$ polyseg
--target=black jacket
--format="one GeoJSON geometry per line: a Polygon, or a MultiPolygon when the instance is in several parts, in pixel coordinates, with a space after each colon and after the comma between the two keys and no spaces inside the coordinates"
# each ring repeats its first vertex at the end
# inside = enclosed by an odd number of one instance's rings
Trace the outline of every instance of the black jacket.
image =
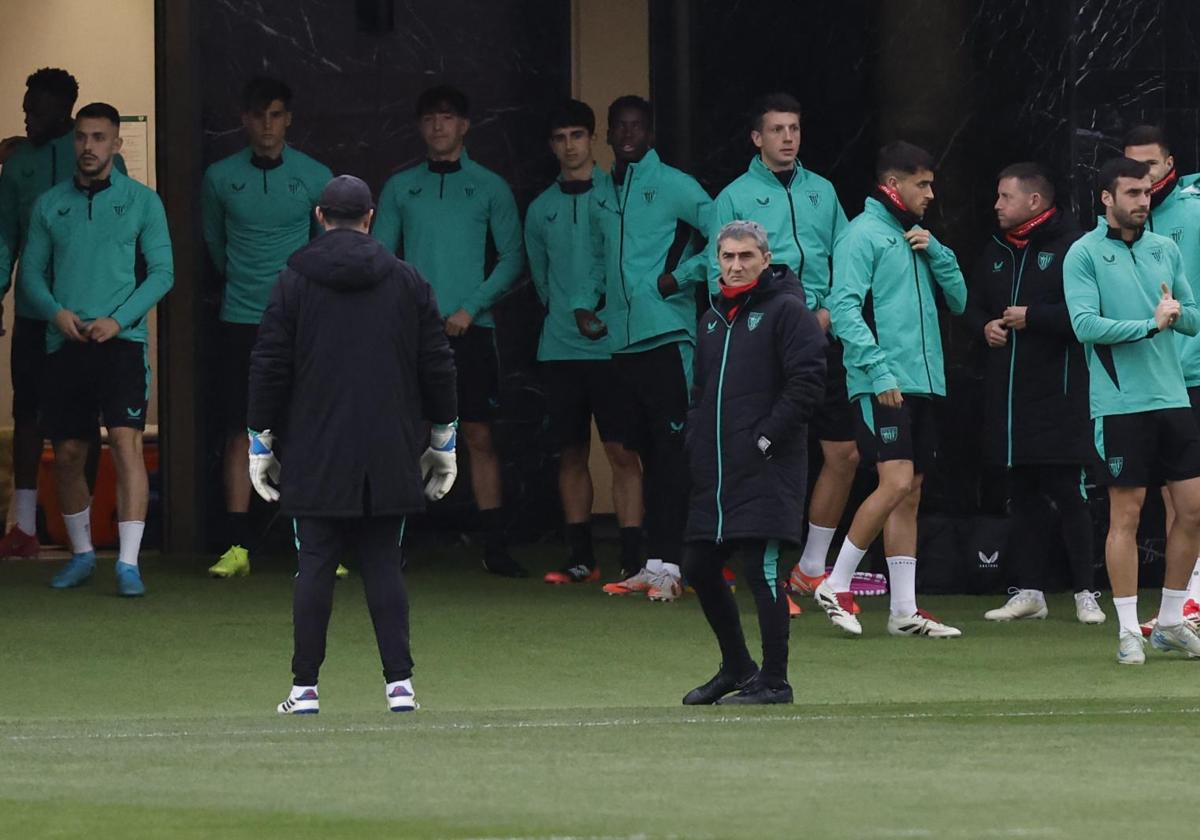
{"type": "Polygon", "coordinates": [[[686,540],[720,541],[747,538],[800,542],[807,480],[807,420],[823,397],[827,340],[814,315],[806,307],[800,282],[787,267],[772,266],[760,278],[756,288],[737,299],[738,307],[729,319],[730,301],[717,294],[699,322],[695,364],[695,398],[688,416],[686,436],[692,484],[686,540]],[[758,447],[760,436],[771,443],[765,454],[758,447]]]}
{"type": "Polygon", "coordinates": [[[413,267],[397,259],[366,233],[332,229],[293,254],[272,291],[250,360],[248,424],[254,430],[270,429],[281,436],[281,506],[287,515],[343,517],[408,514],[425,508],[418,460],[426,445],[424,422],[451,423],[457,416],[454,363],[432,288],[413,267]]]}
{"type": "Polygon", "coordinates": [[[1081,234],[1076,225],[1060,211],[1033,231],[1025,248],[1017,248],[998,231],[986,245],[971,280],[966,313],[973,337],[985,347],[984,451],[987,462],[1002,465],[1039,464],[1083,464],[1094,458],[1089,420],[1087,367],[1082,348],[1073,332],[1063,293],[1062,266],[1067,250],[1081,234]],[[986,323],[1000,317],[1009,305],[1027,306],[1025,329],[1009,331],[1005,347],[988,348],[982,334],[986,323]]]}

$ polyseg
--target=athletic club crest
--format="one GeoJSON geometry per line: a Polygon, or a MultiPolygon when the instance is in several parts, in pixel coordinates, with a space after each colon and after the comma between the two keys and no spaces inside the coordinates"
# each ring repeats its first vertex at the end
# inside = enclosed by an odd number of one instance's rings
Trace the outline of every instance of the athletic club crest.
{"type": "Polygon", "coordinates": [[[1118,456],[1108,458],[1107,463],[1109,471],[1113,478],[1117,478],[1123,470],[1124,458],[1118,456]]]}
{"type": "Polygon", "coordinates": [[[760,312],[752,312],[749,313],[747,322],[749,331],[754,331],[761,322],[764,314],[760,312]]]}
{"type": "Polygon", "coordinates": [[[1175,228],[1170,231],[1170,235],[1172,239],[1176,244],[1180,244],[1182,239],[1183,233],[1183,228],[1175,228]]]}
{"type": "Polygon", "coordinates": [[[465,194],[467,198],[472,198],[476,191],[476,187],[473,185],[469,185],[464,188],[465,194]]]}
{"type": "Polygon", "coordinates": [[[1040,270],[1045,271],[1050,267],[1054,259],[1054,254],[1051,252],[1038,252],[1038,265],[1040,270]]]}
{"type": "Polygon", "coordinates": [[[891,444],[896,442],[898,438],[898,426],[885,426],[880,428],[880,439],[886,444],[891,444]]]}
{"type": "Polygon", "coordinates": [[[656,190],[645,190],[643,194],[644,199],[647,204],[652,203],[656,195],[656,190]]]}
{"type": "Polygon", "coordinates": [[[813,207],[816,208],[819,206],[820,200],[820,194],[814,191],[808,193],[808,197],[813,207]]]}
{"type": "Polygon", "coordinates": [[[127,205],[123,204],[118,205],[114,203],[113,208],[116,215],[119,217],[123,216],[127,208],[127,205]]]}
{"type": "Polygon", "coordinates": [[[1151,250],[1151,254],[1157,263],[1161,263],[1162,259],[1163,253],[1161,248],[1154,248],[1151,250]]]}

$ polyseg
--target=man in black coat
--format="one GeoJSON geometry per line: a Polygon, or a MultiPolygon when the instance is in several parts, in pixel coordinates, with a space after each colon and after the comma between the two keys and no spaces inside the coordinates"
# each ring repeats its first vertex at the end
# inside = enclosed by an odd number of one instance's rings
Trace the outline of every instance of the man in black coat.
{"type": "Polygon", "coordinates": [[[319,712],[317,678],[323,659],[337,563],[342,549],[357,555],[383,666],[388,706],[394,712],[417,708],[412,688],[408,614],[401,548],[406,515],[423,510],[425,497],[442,498],[455,479],[456,372],[433,291],[415,269],[395,257],[367,234],[374,208],[369,188],[358,178],[338,176],[322,191],[315,214],[326,233],[292,255],[271,294],[251,357],[249,385],[250,473],[255,490],[269,502],[282,497],[282,511],[294,517],[298,559],[294,596],[293,690],[277,711],[287,714],[319,712]],[[277,435],[285,446],[286,468],[281,470],[272,450],[277,435]],[[433,423],[430,448],[424,450],[426,420],[433,423]],[[432,474],[422,493],[422,472],[432,474]],[[267,478],[282,480],[277,491],[267,478]]]}
{"type": "Polygon", "coordinates": [[[1007,468],[1011,527],[1009,556],[1014,558],[1012,598],[1003,606],[985,613],[986,619],[1000,621],[1047,616],[1043,579],[1051,548],[1062,539],[1068,556],[1079,621],[1098,624],[1105,619],[1093,592],[1092,528],[1082,482],[1083,465],[1093,458],[1089,417],[1087,368],[1082,349],[1072,330],[1063,291],[1062,268],[1066,253],[1081,231],[1054,203],[1054,188],[1045,171],[1035,163],[1017,163],[1000,172],[995,207],[999,229],[985,247],[972,279],[966,313],[973,331],[987,342],[984,437],[986,461],[1007,468]]]}
{"type": "Polygon", "coordinates": [[[688,416],[686,438],[692,484],[685,542],[684,575],[696,592],[722,652],[722,664],[714,677],[685,696],[684,704],[734,703],[739,704],[791,703],[793,695],[787,677],[789,614],[785,590],[786,574],[779,566],[781,544],[799,544],[806,492],[807,458],[807,421],[824,396],[826,335],[806,305],[802,288],[790,268],[772,265],[766,230],[754,221],[733,221],[721,228],[715,245],[721,269],[720,288],[699,323],[695,365],[695,400],[688,416]],[[743,635],[737,606],[721,571],[733,553],[744,554],[744,571],[756,604],[763,648],[761,672],[750,656],[743,635]]]}

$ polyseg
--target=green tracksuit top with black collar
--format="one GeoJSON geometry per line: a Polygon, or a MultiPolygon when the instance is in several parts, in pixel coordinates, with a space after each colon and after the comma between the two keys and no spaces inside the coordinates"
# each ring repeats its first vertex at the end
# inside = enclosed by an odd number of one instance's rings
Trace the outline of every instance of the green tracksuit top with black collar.
{"type": "Polygon", "coordinates": [[[736,220],[750,220],[761,224],[767,231],[773,264],[787,265],[801,281],[809,310],[824,309],[831,286],[830,264],[835,241],[848,222],[832,184],[824,178],[803,168],[798,162],[788,175],[786,184],[765,164],[760,156],[754,156],[746,172],[728,185],[716,198],[714,223],[709,238],[711,244],[708,275],[710,293],[716,293],[720,269],[715,247],[717,234],[723,225],[736,220]]]}
{"type": "MultiPolygon", "coordinates": [[[[38,198],[32,210],[27,241],[19,269],[35,318],[51,322],[61,308],[73,312],[84,322],[109,317],[120,325],[119,339],[146,343],[146,315],[173,286],[173,258],[165,211],[156,192],[114,170],[107,184],[93,184],[93,189],[81,188],[72,180],[61,183],[38,198]]],[[[54,353],[66,339],[52,322],[47,328],[47,350],[54,353]]]]}
{"type": "Polygon", "coordinates": [[[613,353],[640,352],[680,341],[694,344],[698,313],[694,297],[687,288],[705,279],[708,255],[689,243],[673,273],[683,291],[664,300],[658,289],[657,278],[668,269],[667,262],[680,221],[690,226],[703,237],[711,230],[713,201],[697,181],[685,173],[662,162],[654,149],[649,149],[640,161],[629,164],[620,185],[613,176],[596,185],[592,192],[591,222],[593,257],[593,282],[590,289],[583,289],[573,308],[594,309],[602,296],[606,300],[604,320],[613,353]]]}
{"type": "MultiPolygon", "coordinates": [[[[539,195],[528,207],[524,228],[526,249],[531,277],[538,296],[547,311],[542,328],[537,355],[539,361],[610,359],[608,336],[593,341],[580,335],[575,318],[573,302],[581,288],[587,290],[592,282],[592,260],[590,217],[591,191],[610,176],[594,165],[590,181],[558,181],[539,195]]],[[[597,315],[603,320],[606,312],[602,309],[597,315]]]]}
{"type": "Polygon", "coordinates": [[[226,280],[219,319],[229,323],[258,324],[277,278],[290,256],[319,232],[313,212],[322,190],[332,177],[331,170],[316,160],[286,145],[279,159],[258,159],[249,147],[210,165],[204,174],[201,197],[203,235],[214,264],[226,280]]]}
{"type": "Polygon", "coordinates": [[[1180,250],[1170,238],[1144,229],[1133,243],[1126,243],[1104,219],[1097,227],[1073,244],[1063,263],[1064,291],[1073,330],[1084,347],[1089,369],[1091,414],[1092,418],[1190,406],[1175,332],[1194,337],[1200,329],[1200,318],[1180,250]],[[1182,311],[1173,327],[1159,332],[1153,317],[1164,283],[1181,305],[1182,311]]]}
{"type": "MultiPolygon", "coordinates": [[[[1193,183],[1187,187],[1181,178],[1158,205],[1152,208],[1146,226],[1149,231],[1170,237],[1179,248],[1189,286],[1196,287],[1200,282],[1200,189],[1193,183]]],[[[1189,388],[1200,385],[1200,341],[1177,331],[1181,360],[1186,384],[1189,388]]]]}
{"type": "Polygon", "coordinates": [[[832,290],[827,300],[834,335],[843,342],[849,398],[857,398],[898,389],[904,394],[924,396],[946,396],[944,364],[935,291],[940,288],[953,315],[964,312],[968,292],[954,252],[930,234],[928,249],[915,252],[904,238],[905,231],[897,219],[875,198],[867,198],[863,212],[846,226],[834,248],[832,290]],[[870,296],[875,324],[869,326],[862,312],[870,296]]]}
{"type": "Polygon", "coordinates": [[[443,318],[463,308],[480,327],[494,327],[490,308],[515,283],[523,267],[522,233],[517,207],[511,190],[500,176],[471,160],[464,149],[458,162],[425,162],[393,175],[385,184],[379,200],[372,235],[392,252],[399,253],[428,280],[435,292],[443,318]],[[485,276],[486,243],[489,232],[495,245],[497,260],[491,272],[485,276]]]}
{"type": "MultiPolygon", "coordinates": [[[[60,136],[39,146],[27,141],[16,149],[0,171],[0,239],[4,239],[13,264],[19,259],[24,248],[34,201],[48,189],[73,177],[76,169],[76,158],[73,128],[60,136]]],[[[38,319],[37,314],[22,285],[18,283],[14,296],[16,315],[23,318],[38,319]]],[[[8,270],[0,273],[0,298],[6,294],[12,281],[11,264],[8,270]]],[[[117,155],[114,161],[114,169],[123,174],[127,173],[123,156],[117,155]]]]}

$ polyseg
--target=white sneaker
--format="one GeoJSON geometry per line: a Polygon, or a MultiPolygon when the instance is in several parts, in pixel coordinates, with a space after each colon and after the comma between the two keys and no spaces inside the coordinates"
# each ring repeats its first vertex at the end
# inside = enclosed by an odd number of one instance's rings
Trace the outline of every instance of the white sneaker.
{"type": "Polygon", "coordinates": [[[841,593],[835,592],[826,578],[821,581],[814,591],[813,596],[815,601],[824,611],[833,624],[851,635],[858,636],[862,634],[861,624],[852,611],[853,598],[849,592],[841,593]]]}
{"type": "Polygon", "coordinates": [[[384,687],[389,710],[393,712],[409,712],[419,709],[419,705],[415,700],[411,678],[389,684],[384,687]]]}
{"type": "Polygon", "coordinates": [[[671,602],[679,598],[683,590],[681,577],[666,571],[659,573],[651,573],[651,584],[647,592],[647,600],[661,602],[671,602]]]}
{"type": "Polygon", "coordinates": [[[1024,619],[1043,619],[1047,617],[1048,611],[1044,596],[1040,590],[1028,589],[1020,589],[1013,587],[1007,590],[1011,597],[1004,606],[984,612],[984,619],[991,621],[1006,621],[1024,619]]]}
{"type": "Polygon", "coordinates": [[[1084,624],[1095,625],[1102,624],[1106,621],[1106,617],[1097,600],[1101,593],[1084,590],[1075,594],[1077,620],[1084,624]]]}
{"type": "Polygon", "coordinates": [[[1159,623],[1150,636],[1150,644],[1159,651],[1168,652],[1176,651],[1184,653],[1190,658],[1200,658],[1200,637],[1185,623],[1172,626],[1166,626],[1159,623]]]}
{"type": "Polygon", "coordinates": [[[299,690],[294,686],[287,699],[277,706],[277,713],[282,714],[319,714],[319,702],[318,693],[315,687],[305,687],[299,690]]]}
{"type": "Polygon", "coordinates": [[[1119,635],[1119,647],[1117,658],[1118,664],[1135,665],[1142,665],[1146,662],[1145,649],[1145,642],[1140,633],[1135,633],[1122,629],[1119,635]]]}
{"type": "Polygon", "coordinates": [[[919,610],[910,616],[897,616],[893,614],[889,615],[888,624],[888,633],[894,636],[919,636],[933,638],[956,638],[962,635],[961,630],[941,623],[923,610],[919,610]]]}

